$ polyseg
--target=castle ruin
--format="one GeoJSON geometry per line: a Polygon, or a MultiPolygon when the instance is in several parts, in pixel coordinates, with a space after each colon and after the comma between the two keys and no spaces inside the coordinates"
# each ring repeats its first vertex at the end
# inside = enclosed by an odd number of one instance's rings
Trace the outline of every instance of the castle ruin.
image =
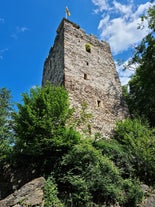
{"type": "Polygon", "coordinates": [[[122,90],[120,82],[111,53],[109,44],[103,41],[99,41],[95,36],[86,34],[78,25],[64,18],[61,22],[57,30],[57,35],[55,39],[53,47],[51,48],[48,56],[44,64],[44,69],[43,74],[42,85],[44,86],[47,80],[51,82],[52,84],[57,85],[63,84],[69,93],[70,104],[79,110],[83,102],[86,102],[88,106],[88,111],[92,114],[91,127],[92,128],[91,133],[94,134],[98,132],[104,137],[108,137],[112,134],[115,124],[117,120],[122,120],[128,116],[128,110],[122,96],[122,90]]]}

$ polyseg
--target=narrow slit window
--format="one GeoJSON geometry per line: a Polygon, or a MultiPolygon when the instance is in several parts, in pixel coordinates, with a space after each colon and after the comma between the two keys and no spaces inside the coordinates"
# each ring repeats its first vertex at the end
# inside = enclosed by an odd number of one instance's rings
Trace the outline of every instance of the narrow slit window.
{"type": "Polygon", "coordinates": [[[89,62],[86,62],[87,67],[89,64],[89,62]]]}
{"type": "Polygon", "coordinates": [[[97,100],[97,106],[100,107],[101,107],[101,101],[99,100],[97,100]]]}
{"type": "Polygon", "coordinates": [[[84,73],[84,79],[87,80],[87,74],[84,73]]]}

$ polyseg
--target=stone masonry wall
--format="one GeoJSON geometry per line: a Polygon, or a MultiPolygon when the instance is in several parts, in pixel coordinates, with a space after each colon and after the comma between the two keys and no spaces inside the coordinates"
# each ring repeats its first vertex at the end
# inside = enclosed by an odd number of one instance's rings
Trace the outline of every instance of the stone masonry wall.
{"type": "Polygon", "coordinates": [[[50,50],[49,55],[45,61],[44,66],[43,77],[42,81],[42,85],[45,85],[47,80],[48,80],[54,84],[54,85],[63,84],[64,78],[64,49],[63,45],[64,45],[63,31],[60,31],[57,35],[55,40],[54,45],[50,50]]]}
{"type": "Polygon", "coordinates": [[[103,137],[109,137],[112,133],[116,120],[121,120],[128,116],[128,111],[126,105],[123,100],[121,86],[111,53],[110,48],[108,43],[98,40],[95,36],[91,35],[87,35],[79,26],[65,19],[63,19],[57,30],[57,36],[53,47],[45,63],[43,77],[43,86],[47,80],[51,81],[54,84],[58,84],[63,83],[65,87],[69,93],[70,101],[71,105],[76,107],[79,111],[82,102],[86,102],[88,105],[88,110],[92,115],[93,117],[91,121],[92,130],[92,134],[97,132],[101,133],[103,137]],[[90,52],[86,51],[86,44],[89,44],[91,48],[90,52]]]}

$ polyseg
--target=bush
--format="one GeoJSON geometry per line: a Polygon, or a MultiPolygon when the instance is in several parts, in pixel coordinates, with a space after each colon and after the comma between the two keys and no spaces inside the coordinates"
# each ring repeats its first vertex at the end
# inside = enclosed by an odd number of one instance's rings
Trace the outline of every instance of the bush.
{"type": "Polygon", "coordinates": [[[123,206],[128,207],[136,207],[138,203],[139,204],[140,204],[143,198],[144,194],[144,193],[141,188],[140,186],[140,182],[139,182],[136,180],[126,179],[124,182],[123,186],[125,195],[125,198],[123,206]]]}
{"type": "Polygon", "coordinates": [[[127,181],[122,178],[119,169],[115,166],[114,162],[107,157],[102,155],[101,151],[96,149],[92,146],[90,142],[83,141],[79,144],[74,146],[72,150],[66,155],[65,155],[61,164],[61,168],[56,172],[59,190],[60,190],[61,198],[65,200],[65,206],[80,206],[87,207],[93,205],[99,206],[104,204],[108,205],[109,204],[118,202],[122,204],[127,204],[129,199],[132,197],[133,201],[137,202],[137,196],[142,192],[137,190],[137,195],[134,196],[132,195],[134,183],[132,187],[130,184],[131,189],[127,188],[125,184],[127,181]],[[130,190],[131,194],[127,194],[130,190]]]}
{"type": "Polygon", "coordinates": [[[52,175],[50,176],[49,176],[45,183],[44,188],[44,207],[62,207],[64,206],[59,199],[57,195],[58,195],[57,184],[56,186],[55,180],[52,175]]]}
{"type": "Polygon", "coordinates": [[[1,164],[7,161],[5,160],[8,159],[10,154],[12,150],[12,146],[11,145],[13,141],[14,135],[12,127],[12,121],[11,114],[13,110],[13,105],[12,100],[11,91],[10,91],[5,88],[0,88],[0,164],[1,164]]]}
{"type": "Polygon", "coordinates": [[[122,177],[125,179],[126,178],[130,178],[133,173],[134,170],[129,156],[126,152],[123,147],[118,141],[114,139],[108,139],[110,140],[101,139],[103,140],[95,141],[93,142],[93,146],[97,149],[101,150],[102,154],[102,155],[106,156],[115,163],[116,166],[118,167],[122,177]]]}
{"type": "Polygon", "coordinates": [[[155,139],[154,132],[152,129],[148,128],[148,124],[142,124],[141,120],[135,119],[133,120],[127,119],[126,120],[118,123],[117,124],[115,131],[115,137],[117,141],[121,144],[126,152],[129,156],[129,159],[134,169],[134,175],[132,176],[137,176],[140,180],[150,185],[154,185],[155,181],[154,173],[155,171],[155,139]]]}
{"type": "Polygon", "coordinates": [[[67,91],[62,87],[55,87],[48,83],[45,87],[41,88],[41,87],[32,88],[30,91],[30,94],[24,93],[23,96],[23,104],[18,104],[18,111],[13,114],[14,120],[14,126],[15,134],[18,139],[16,139],[16,149],[20,151],[25,151],[25,153],[36,154],[41,154],[44,149],[49,148],[49,146],[53,147],[55,145],[55,141],[60,140],[61,135],[63,130],[64,130],[66,121],[73,111],[69,108],[68,95],[67,91]]]}
{"type": "Polygon", "coordinates": [[[91,51],[91,45],[88,43],[85,44],[86,51],[90,53],[91,51]]]}

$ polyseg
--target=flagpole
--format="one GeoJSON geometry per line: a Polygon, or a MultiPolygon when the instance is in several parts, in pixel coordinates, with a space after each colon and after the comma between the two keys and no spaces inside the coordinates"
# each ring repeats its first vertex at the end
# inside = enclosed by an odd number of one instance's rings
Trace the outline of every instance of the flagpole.
{"type": "Polygon", "coordinates": [[[70,12],[67,6],[66,7],[66,19],[70,16],[70,12]]]}
{"type": "Polygon", "coordinates": [[[68,16],[66,11],[65,10],[66,20],[68,16]]]}
{"type": "MultiPolygon", "coordinates": [[[[66,19],[68,19],[67,8],[68,8],[66,4],[65,13],[66,11],[66,19]]],[[[68,4],[68,1],[65,2],[68,4]]]]}

